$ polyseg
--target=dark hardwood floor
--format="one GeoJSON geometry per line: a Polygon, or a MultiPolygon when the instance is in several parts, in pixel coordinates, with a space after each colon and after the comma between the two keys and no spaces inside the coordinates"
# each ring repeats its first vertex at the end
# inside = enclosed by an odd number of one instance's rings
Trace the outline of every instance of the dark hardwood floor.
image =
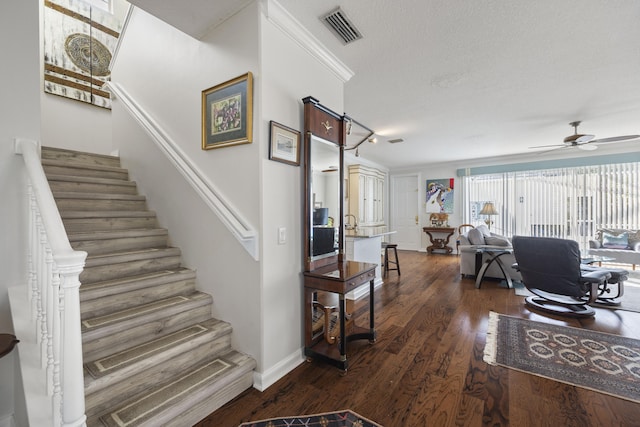
{"type": "MultiPolygon", "coordinates": [[[[640,313],[598,309],[595,318],[579,320],[536,314],[524,307],[524,298],[490,280],[484,282],[481,289],[476,289],[472,279],[461,279],[456,255],[428,255],[424,253],[399,251],[402,277],[390,272],[385,284],[375,293],[377,342],[371,346],[366,341],[349,343],[349,371],[342,377],[337,369],[317,361],[305,362],[262,393],[252,388],[200,422],[197,427],[232,427],[244,422],[280,416],[309,414],[344,409],[350,409],[387,427],[424,426],[640,426],[640,404],[501,367],[488,366],[482,359],[489,311],[540,321],[601,331],[640,339],[640,313]]],[[[356,323],[368,325],[368,297],[357,301],[355,308],[356,323]]]]}

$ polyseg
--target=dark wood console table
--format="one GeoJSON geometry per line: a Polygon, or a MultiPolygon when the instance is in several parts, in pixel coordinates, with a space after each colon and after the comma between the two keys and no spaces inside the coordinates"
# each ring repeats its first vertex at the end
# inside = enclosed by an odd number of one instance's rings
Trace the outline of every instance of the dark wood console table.
{"type": "Polygon", "coordinates": [[[304,322],[305,334],[305,355],[309,359],[319,359],[338,367],[345,373],[348,367],[346,348],[347,342],[359,339],[368,339],[372,344],[376,339],[376,334],[374,326],[374,284],[376,264],[365,263],[352,261],[344,261],[318,268],[312,271],[304,272],[304,290],[305,318],[304,322]],[[313,329],[313,312],[314,294],[320,291],[339,294],[339,322],[340,332],[336,343],[330,344],[321,336],[314,336],[313,329]],[[350,319],[349,332],[348,336],[346,328],[346,317],[345,294],[368,282],[370,286],[369,309],[369,328],[358,327],[350,319]]]}
{"type": "Polygon", "coordinates": [[[448,254],[452,254],[453,248],[448,245],[451,237],[455,233],[455,228],[451,227],[423,227],[423,231],[429,236],[431,244],[427,249],[428,254],[432,254],[434,250],[444,250],[448,254]],[[441,233],[447,236],[444,238],[438,237],[434,237],[433,233],[441,233]]]}

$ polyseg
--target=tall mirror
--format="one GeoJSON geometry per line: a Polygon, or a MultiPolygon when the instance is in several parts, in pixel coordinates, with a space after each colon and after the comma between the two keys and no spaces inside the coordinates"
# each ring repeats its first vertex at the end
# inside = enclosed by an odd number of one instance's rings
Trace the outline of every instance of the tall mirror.
{"type": "Polygon", "coordinates": [[[310,162],[311,168],[309,209],[312,214],[309,247],[312,261],[337,255],[339,248],[339,230],[341,214],[340,197],[340,188],[342,180],[342,172],[340,168],[340,149],[336,144],[311,135],[310,140],[310,162]]]}

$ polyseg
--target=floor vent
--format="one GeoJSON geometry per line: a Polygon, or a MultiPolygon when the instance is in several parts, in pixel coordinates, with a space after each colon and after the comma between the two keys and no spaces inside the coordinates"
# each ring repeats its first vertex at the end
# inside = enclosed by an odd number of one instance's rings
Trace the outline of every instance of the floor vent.
{"type": "Polygon", "coordinates": [[[338,6],[338,8],[329,13],[322,19],[336,34],[344,44],[348,44],[362,38],[362,35],[342,10],[338,6]]]}

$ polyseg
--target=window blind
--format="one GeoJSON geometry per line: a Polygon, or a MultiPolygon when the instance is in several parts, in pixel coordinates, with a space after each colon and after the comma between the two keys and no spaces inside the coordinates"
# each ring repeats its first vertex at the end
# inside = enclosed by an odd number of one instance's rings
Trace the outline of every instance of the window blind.
{"type": "Polygon", "coordinates": [[[522,171],[517,171],[467,176],[463,177],[463,198],[465,209],[462,222],[481,224],[486,218],[478,213],[484,202],[492,200],[499,214],[490,218],[493,222],[491,231],[510,236],[518,234],[522,235],[567,238],[577,241],[583,249],[588,247],[588,240],[593,238],[598,228],[640,229],[640,162],[522,171]]]}

